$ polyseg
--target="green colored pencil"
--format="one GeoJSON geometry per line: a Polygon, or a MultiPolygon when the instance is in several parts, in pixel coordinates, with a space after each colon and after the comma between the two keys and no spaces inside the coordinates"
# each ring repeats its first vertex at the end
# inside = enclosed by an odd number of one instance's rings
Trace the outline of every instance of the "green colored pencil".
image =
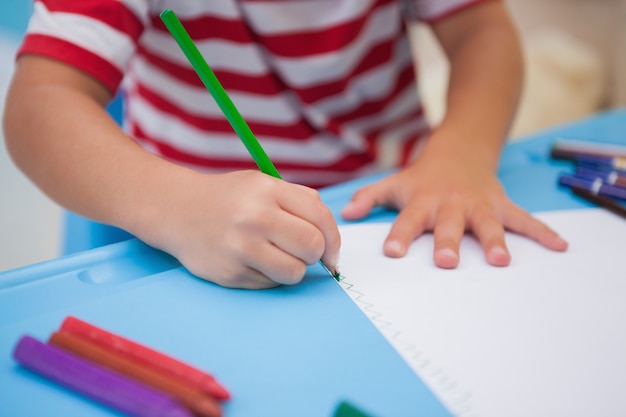
{"type": "MultiPolygon", "coordinates": [[[[262,172],[271,176],[281,179],[280,175],[272,162],[229,97],[219,81],[201,54],[178,18],[172,10],[166,9],[159,16],[187,58],[199,77],[214,99],[224,114],[229,123],[242,141],[255,162],[262,172]]],[[[331,271],[320,259],[320,263],[335,280],[340,281],[343,277],[337,270],[331,271]]]]}
{"type": "Polygon", "coordinates": [[[256,163],[260,170],[264,173],[277,178],[282,178],[267,155],[232,101],[188,34],[180,21],[172,10],[166,9],[160,15],[163,22],[189,61],[203,83],[215,100],[234,130],[240,138],[256,163]]]}

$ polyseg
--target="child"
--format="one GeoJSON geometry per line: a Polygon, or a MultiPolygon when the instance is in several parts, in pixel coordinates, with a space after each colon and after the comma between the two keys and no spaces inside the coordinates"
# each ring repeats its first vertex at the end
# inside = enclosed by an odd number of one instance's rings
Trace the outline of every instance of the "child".
{"type": "Polygon", "coordinates": [[[16,73],[8,94],[4,122],[7,146],[16,163],[47,194],[67,208],[98,221],[121,227],[149,244],[171,253],[197,276],[230,287],[259,288],[300,282],[307,266],[321,258],[328,266],[338,263],[340,238],[334,218],[313,189],[398,165],[400,171],[357,192],[341,214],[347,219],[364,218],[375,205],[399,209],[399,215],[382,247],[386,256],[403,257],[411,241],[427,231],[434,231],[434,263],[442,268],[455,268],[459,261],[459,242],[467,229],[481,241],[488,263],[502,267],[511,261],[504,240],[505,228],[525,235],[554,250],[566,250],[567,242],[508,200],[495,175],[500,150],[519,97],[522,75],[521,48],[502,1],[488,0],[159,0],[39,0],[18,57],[16,73]],[[167,7],[175,11],[287,182],[261,174],[159,19],[158,14],[167,7]],[[404,19],[419,19],[429,22],[446,52],[452,67],[444,121],[431,132],[426,125],[416,91],[413,67],[404,19]],[[127,111],[124,132],[106,115],[105,107],[123,80],[127,111]]]}

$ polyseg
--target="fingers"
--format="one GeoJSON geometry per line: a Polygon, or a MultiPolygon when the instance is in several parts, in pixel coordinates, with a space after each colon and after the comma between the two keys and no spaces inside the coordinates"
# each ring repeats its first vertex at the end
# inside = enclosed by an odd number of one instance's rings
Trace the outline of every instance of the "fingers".
{"type": "Polygon", "coordinates": [[[383,251],[385,255],[394,258],[402,257],[406,255],[408,248],[412,241],[422,234],[425,230],[430,222],[430,211],[421,205],[408,207],[400,212],[392,226],[383,246],[383,251]]]}
{"type": "MultiPolygon", "coordinates": [[[[465,206],[460,203],[456,205],[451,202],[442,202],[427,196],[431,193],[424,193],[420,199],[416,196],[401,209],[383,245],[383,251],[386,256],[393,257],[401,257],[405,256],[412,241],[428,230],[434,230],[435,241],[434,258],[435,264],[442,268],[455,268],[459,262],[459,245],[465,229],[465,206]]],[[[354,195],[352,201],[342,210],[341,215],[347,219],[358,219],[367,215],[373,207],[385,204],[390,204],[393,200],[390,194],[392,189],[382,181],[371,186],[361,189],[354,195]]]]}
{"type": "Polygon", "coordinates": [[[438,208],[434,208],[428,203],[418,204],[414,203],[400,212],[389,233],[383,246],[383,251],[386,256],[395,257],[401,257],[405,255],[411,242],[427,230],[434,230],[434,246],[433,259],[436,266],[447,269],[457,267],[459,262],[459,246],[465,230],[465,212],[462,206],[451,203],[447,203],[438,208]]]}
{"type": "Polygon", "coordinates": [[[299,283],[305,275],[306,271],[307,263],[276,246],[272,244],[266,243],[257,246],[255,250],[255,256],[251,258],[248,265],[252,270],[257,271],[265,277],[275,283],[286,285],[293,285],[299,283]]]}
{"type": "MultiPolygon", "coordinates": [[[[195,253],[186,260],[180,260],[194,273],[228,287],[251,288],[266,288],[282,284],[296,284],[304,277],[307,267],[320,259],[332,269],[337,265],[341,240],[338,228],[332,213],[322,202],[318,193],[312,189],[265,177],[240,174],[248,191],[243,198],[241,193],[229,193],[230,187],[217,193],[229,199],[228,204],[216,206],[221,210],[221,218],[229,221],[214,221],[215,217],[208,218],[213,236],[221,236],[219,242],[229,242],[224,247],[192,227],[185,235],[196,234],[202,245],[189,245],[195,253]]],[[[481,242],[488,263],[497,266],[509,265],[510,257],[505,241],[505,228],[529,237],[554,250],[565,250],[568,244],[548,227],[497,193],[480,193],[481,199],[469,193],[432,192],[416,188],[410,193],[400,193],[397,182],[382,181],[359,190],[342,212],[343,218],[354,219],[365,217],[374,206],[387,205],[401,209],[383,245],[384,254],[391,257],[403,257],[412,241],[426,231],[433,231],[434,237],[433,259],[436,266],[443,268],[456,268],[460,262],[459,247],[466,229],[471,230],[481,242]]]]}
{"type": "Polygon", "coordinates": [[[305,219],[287,213],[281,216],[279,223],[273,222],[267,232],[267,239],[271,244],[299,260],[305,265],[311,265],[320,260],[327,249],[326,238],[322,231],[317,226],[305,219]],[[280,227],[276,227],[277,223],[280,227]]]}
{"type": "Polygon", "coordinates": [[[226,279],[211,279],[211,281],[228,288],[235,288],[256,290],[257,289],[267,289],[276,287],[281,284],[269,278],[264,274],[251,268],[246,268],[237,275],[231,276],[226,279]]]}
{"type": "Polygon", "coordinates": [[[271,279],[265,274],[258,271],[240,262],[236,259],[230,259],[226,262],[219,263],[215,262],[208,263],[203,261],[204,257],[194,257],[187,254],[179,257],[180,260],[191,273],[198,277],[215,283],[222,286],[230,288],[259,289],[265,289],[275,287],[279,284],[271,279]]]}
{"type": "Polygon", "coordinates": [[[384,255],[391,257],[401,257],[406,255],[411,242],[426,231],[434,231],[434,247],[433,258],[435,265],[441,268],[456,268],[460,262],[459,249],[461,241],[466,230],[471,231],[481,243],[486,261],[492,266],[505,266],[510,264],[511,258],[505,239],[505,231],[508,230],[531,238],[547,248],[557,251],[565,251],[568,245],[558,234],[507,199],[499,186],[485,192],[485,186],[476,193],[461,193],[456,196],[438,192],[432,193],[425,189],[414,191],[411,198],[394,199],[392,184],[383,181],[359,190],[340,214],[347,219],[359,219],[368,215],[373,207],[385,204],[392,204],[401,210],[383,245],[384,255]],[[398,202],[406,200],[406,204],[398,202]]]}
{"type": "Polygon", "coordinates": [[[384,193],[386,189],[381,183],[375,183],[375,184],[365,187],[357,191],[353,196],[351,200],[342,210],[340,214],[345,220],[356,220],[361,219],[367,216],[373,208],[384,203],[387,199],[384,193]]]}
{"type": "Polygon", "coordinates": [[[288,252],[271,241],[271,235],[249,233],[230,234],[226,240],[230,250],[210,265],[203,262],[200,256],[186,262],[187,268],[196,275],[203,277],[226,287],[237,288],[257,289],[274,287],[280,284],[291,285],[299,283],[305,275],[307,264],[318,261],[324,247],[322,234],[311,225],[299,219],[304,225],[305,231],[308,227],[314,230],[313,235],[316,235],[311,245],[301,245],[298,234],[290,234],[291,237],[280,237],[279,241],[291,250],[288,252]],[[302,260],[300,256],[310,258],[310,262],[302,260]]]}
{"type": "Polygon", "coordinates": [[[326,265],[336,266],[338,261],[340,241],[339,231],[331,211],[322,203],[318,193],[311,189],[282,182],[276,192],[278,207],[264,212],[264,216],[247,222],[246,232],[231,239],[230,244],[246,268],[230,276],[229,283],[245,284],[249,289],[253,286],[267,286],[269,281],[275,284],[291,285],[299,283],[305,275],[307,265],[311,265],[324,258],[326,265]]]}
{"type": "Polygon", "coordinates": [[[280,232],[274,233],[270,231],[270,239],[278,246],[310,265],[321,259],[331,268],[336,266],[339,260],[339,254],[341,239],[337,225],[333,215],[329,208],[321,200],[319,194],[314,190],[300,186],[295,186],[292,192],[282,193],[279,202],[281,208],[293,216],[282,216],[280,223],[280,232]]]}
{"type": "MultiPolygon", "coordinates": [[[[199,209],[199,204],[185,204],[180,206],[188,215],[175,217],[182,220],[176,227],[176,239],[167,239],[162,247],[175,256],[195,275],[226,287],[258,289],[267,288],[281,284],[296,284],[304,277],[307,266],[323,258],[328,266],[336,266],[339,257],[340,235],[332,213],[321,201],[318,193],[311,189],[296,185],[255,172],[241,171],[227,174],[213,181],[201,177],[198,182],[208,190],[200,195],[219,195],[220,199],[209,199],[204,207],[209,207],[213,210],[199,209]]],[[[188,201],[195,201],[196,192],[188,201]]]]}
{"type": "Polygon", "coordinates": [[[491,265],[496,266],[505,266],[510,263],[511,257],[505,242],[505,229],[502,223],[493,210],[488,207],[482,207],[475,210],[469,221],[471,229],[482,245],[487,262],[491,265]]]}
{"type": "Polygon", "coordinates": [[[556,251],[566,251],[569,244],[554,231],[546,225],[533,217],[528,213],[519,207],[513,206],[507,211],[503,220],[508,229],[516,233],[520,234],[536,241],[547,248],[556,251]]]}
{"type": "Polygon", "coordinates": [[[451,202],[444,205],[438,210],[435,222],[434,231],[434,253],[433,258],[436,266],[447,269],[456,268],[459,262],[459,246],[465,230],[465,214],[462,208],[456,207],[455,203],[451,202]]]}

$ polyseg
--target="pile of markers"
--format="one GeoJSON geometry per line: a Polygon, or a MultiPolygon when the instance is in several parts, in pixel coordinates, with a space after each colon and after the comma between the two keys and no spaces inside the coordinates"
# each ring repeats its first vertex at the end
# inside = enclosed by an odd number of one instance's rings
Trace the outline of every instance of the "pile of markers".
{"type": "Polygon", "coordinates": [[[52,334],[47,344],[28,336],[23,336],[18,342],[13,353],[14,358],[24,367],[70,389],[130,416],[145,417],[220,417],[222,413],[220,402],[229,399],[229,393],[210,375],[161,353],[72,317],[66,317],[58,331],[52,334]]]}
{"type": "Polygon", "coordinates": [[[563,140],[555,143],[551,151],[551,158],[569,160],[573,162],[575,166],[574,173],[560,174],[559,183],[570,188],[577,195],[626,218],[626,142],[622,145],[570,140],[563,140]]]}

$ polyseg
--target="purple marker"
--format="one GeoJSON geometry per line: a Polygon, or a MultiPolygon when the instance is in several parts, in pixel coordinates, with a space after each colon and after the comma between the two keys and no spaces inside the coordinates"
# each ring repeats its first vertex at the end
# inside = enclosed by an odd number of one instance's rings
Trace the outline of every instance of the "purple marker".
{"type": "Polygon", "coordinates": [[[24,367],[70,389],[126,414],[131,416],[142,417],[194,417],[189,411],[173,399],[167,395],[107,369],[75,356],[61,349],[41,342],[29,336],[23,336],[14,349],[13,356],[24,367]]]}
{"type": "Polygon", "coordinates": [[[590,179],[566,174],[562,174],[559,178],[559,183],[566,186],[582,188],[596,195],[600,195],[626,200],[626,187],[605,184],[601,178],[590,179]]]}

